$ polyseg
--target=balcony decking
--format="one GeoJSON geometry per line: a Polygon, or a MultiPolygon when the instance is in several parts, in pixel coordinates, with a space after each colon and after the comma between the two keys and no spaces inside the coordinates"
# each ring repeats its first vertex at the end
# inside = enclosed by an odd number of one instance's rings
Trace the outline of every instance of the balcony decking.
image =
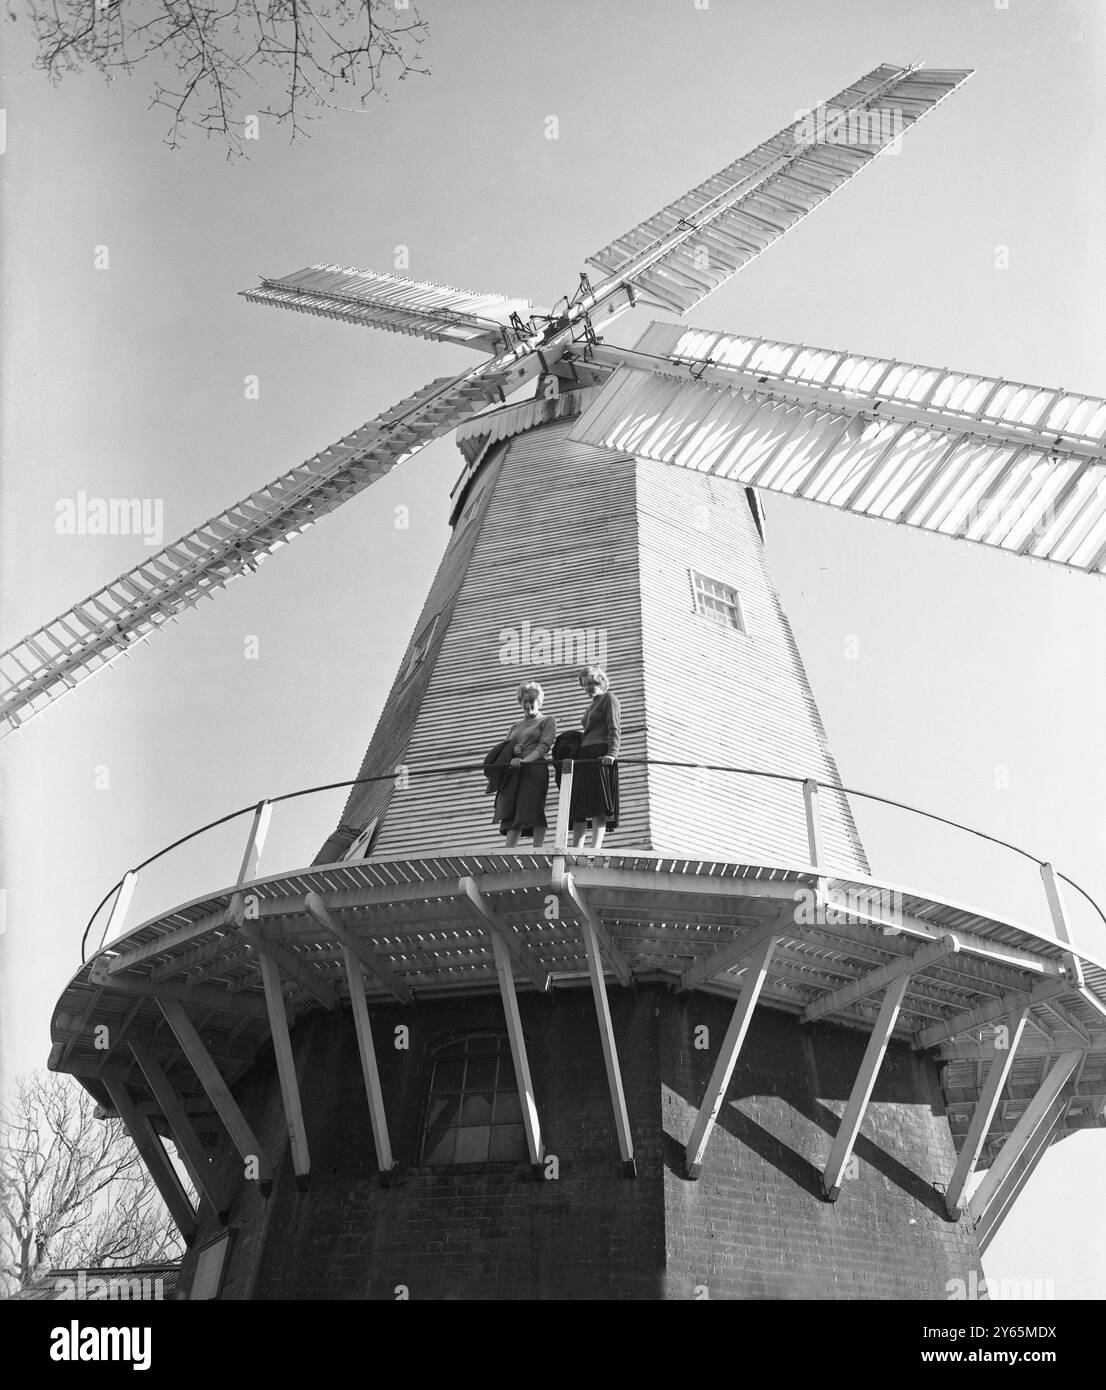
{"type": "Polygon", "coordinates": [[[144,1112],[164,1118],[127,1042],[138,1042],[161,1065],[204,1133],[203,1091],[162,1014],[162,999],[182,1003],[229,1087],[245,1074],[272,1036],[256,944],[276,958],[290,1023],[309,1010],[350,1001],[342,942],[306,905],[320,906],[357,947],[370,1008],[375,1001],[498,991],[493,935],[507,944],[517,988],[530,991],[588,986],[589,972],[582,922],[589,917],[599,939],[607,981],[665,980],[676,990],[699,989],[738,998],[756,941],[778,938],[759,998],[764,1005],[871,1032],[881,1003],[876,974],[952,934],[957,945],[933,963],[914,966],[890,1037],[934,1050],[945,1065],[943,1081],[954,1140],[961,1147],[995,1052],[987,1035],[1022,1004],[1030,1005],[1027,1025],[982,1147],[981,1164],[991,1162],[1056,1059],[1077,1051],[1083,1057],[1066,1090],[1057,1136],[1106,1123],[1106,966],[1072,947],[981,911],[869,880],[830,878],[810,865],[765,865],[677,859],[649,853],[576,854],[568,850],[563,864],[574,891],[555,894],[553,854],[523,853],[338,863],[260,878],[178,905],[111,942],[76,974],[59,1001],[52,1022],[51,1069],[72,1073],[105,1104],[107,1080],[125,1085],[144,1112]],[[894,914],[869,910],[865,903],[894,903],[894,914]]]}

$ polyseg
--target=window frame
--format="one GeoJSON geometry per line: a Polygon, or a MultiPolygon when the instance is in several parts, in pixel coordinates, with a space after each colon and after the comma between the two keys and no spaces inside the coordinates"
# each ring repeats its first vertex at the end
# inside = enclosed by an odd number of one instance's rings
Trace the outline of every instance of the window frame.
{"type": "Polygon", "coordinates": [[[745,636],[749,635],[744,606],[740,592],[735,586],[689,566],[688,573],[694,613],[718,626],[745,636]],[[709,599],[733,609],[734,617],[711,607],[703,600],[709,599]],[[713,593],[703,587],[708,585],[724,591],[724,595],[713,593]]]}
{"type": "MultiPolygon", "coordinates": [[[[440,1172],[487,1166],[509,1169],[530,1161],[523,1119],[523,1100],[519,1089],[509,1037],[506,1032],[492,1028],[481,1028],[443,1038],[429,1047],[427,1054],[427,1077],[417,1143],[417,1166],[440,1172]],[[457,1122],[431,1127],[431,1115],[436,1097],[455,1095],[461,1099],[456,1118],[460,1120],[464,1097],[490,1091],[492,1098],[492,1116],[486,1125],[463,1125],[457,1122]],[[428,1149],[432,1133],[488,1128],[488,1156],[431,1161],[428,1149]],[[491,1087],[475,1085],[470,1092],[467,1087],[469,1059],[493,1056],[497,1059],[496,1084],[491,1087]],[[466,1067],[460,1089],[456,1091],[435,1086],[439,1061],[464,1061],[466,1067]],[[517,1151],[509,1157],[490,1157],[493,1133],[496,1128],[517,1128],[517,1151]],[[511,1095],[517,1105],[517,1118],[495,1124],[498,1095],[511,1095]],[[498,1049],[493,1053],[468,1053],[469,1043],[495,1039],[498,1049]],[[510,1069],[511,1083],[509,1087],[499,1085],[500,1061],[506,1057],[510,1069]],[[460,1058],[441,1056],[447,1049],[463,1046],[465,1050],[460,1058]]],[[[455,1136],[452,1147],[455,1154],[457,1141],[455,1136]]]]}

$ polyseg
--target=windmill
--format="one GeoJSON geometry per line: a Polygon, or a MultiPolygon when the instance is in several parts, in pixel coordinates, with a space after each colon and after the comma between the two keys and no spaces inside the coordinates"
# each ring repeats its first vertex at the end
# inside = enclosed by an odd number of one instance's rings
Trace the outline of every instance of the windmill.
{"type": "MultiPolygon", "coordinates": [[[[438,438],[455,430],[466,464],[452,496],[453,534],[339,826],[306,870],[258,877],[267,807],[257,809],[239,881],[113,937],[71,983],[55,1015],[53,1067],[74,1073],[125,1118],[187,1235],[222,1239],[228,1211],[249,1227],[263,1202],[294,1202],[281,1165],[313,1196],[310,1131],[329,1132],[347,1103],[305,1107],[301,1037],[340,1047],[318,1022],[349,1003],[378,1175],[422,1168],[523,1155],[542,1179],[562,1181],[545,1136],[570,1144],[570,1103],[531,1067],[536,1032],[575,1067],[580,1017],[537,1022],[542,996],[591,997],[621,1174],[638,1177],[678,1131],[688,1185],[725,1152],[740,1178],[749,1132],[728,1130],[722,1106],[739,1060],[754,1068],[758,1026],[786,1053],[820,1024],[819,1055],[853,1074],[813,1145],[821,1196],[835,1203],[861,1164],[887,1174],[862,1125],[921,1103],[940,1048],[953,1128],[932,1108],[908,1168],[948,1163],[898,1191],[920,1209],[929,1246],[918,1267],[968,1272],[1050,1142],[1073,1129],[1101,1125],[1106,1053],[1106,969],[1072,945],[1057,873],[1042,865],[1055,938],[922,894],[899,895],[893,921],[856,901],[874,883],[786,617],[764,561],[760,492],[783,494],[1097,574],[1106,563],[1106,401],[965,372],[654,321],[631,350],[604,341],[609,325],[637,305],[681,316],[744,267],[966,81],[967,72],[880,65],[826,103],[827,120],[794,123],[588,259],[593,272],[547,313],[523,301],[320,264],[246,291],[250,301],[469,347],[481,354],[473,368],[436,381],[130,570],[3,654],[2,730],[10,731],[438,438]],[[626,699],[624,846],[594,864],[565,844],[566,776],[552,855],[491,853],[486,810],[441,749],[460,750],[471,764],[503,722],[487,693],[537,673],[563,709],[592,635],[601,639],[626,699]],[[422,1040],[428,1100],[422,1122],[405,1114],[396,1058],[378,1059],[370,1019],[405,1018],[415,999],[476,1025],[454,1041],[422,1040]],[[518,1104],[502,1124],[432,1123],[445,1075],[458,1076],[461,1114],[474,1075],[510,1076],[518,1104]],[[733,691],[733,718],[711,729],[711,766],[700,756],[707,705],[678,679],[689,668],[733,691]],[[260,1056],[271,1046],[286,1144],[263,1136],[260,1056]],[[647,1031],[688,1026],[688,1004],[712,1013],[699,1058],[647,1031]],[[194,1210],[165,1160],[159,1135],[174,1135],[202,1198],[194,1210]],[[843,921],[798,920],[795,899],[848,906],[843,921]],[[507,1026],[503,1048],[488,1052],[488,991],[497,992],[507,1026]],[[627,1098],[662,1086],[677,1097],[646,1120],[627,1098]],[[991,1164],[962,1222],[970,1177],[981,1159],[991,1164]],[[116,1039],[106,1058],[87,1041],[98,1022],[116,1039]],[[904,1078],[881,1103],[893,1057],[904,1078]],[[536,380],[532,399],[507,400],[536,380]]],[[[657,1164],[642,1184],[670,1247],[692,1198],[657,1164]]],[[[261,1238],[240,1288],[287,1288],[285,1268],[261,1238]]],[[[637,1248],[624,1269],[608,1261],[610,1291],[660,1258],[637,1248]]],[[[715,1287],[739,1293],[755,1276],[714,1273],[715,1287]]],[[[386,1256],[374,1245],[364,1278],[385,1281],[386,1256]]],[[[668,1259],[665,1288],[698,1286],[668,1259]]],[[[842,1259],[830,1233],[819,1227],[828,1271],[842,1259]]],[[[820,1080],[802,1103],[824,1106],[820,1080]]]]}

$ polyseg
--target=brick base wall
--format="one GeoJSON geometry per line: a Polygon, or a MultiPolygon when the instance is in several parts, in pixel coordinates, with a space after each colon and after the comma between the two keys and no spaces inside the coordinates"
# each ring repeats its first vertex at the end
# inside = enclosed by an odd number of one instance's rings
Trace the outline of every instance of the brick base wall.
{"type": "MultiPolygon", "coordinates": [[[[427,1169],[416,1167],[432,1049],[462,1032],[503,1029],[498,997],[373,1010],[373,1027],[392,1144],[402,1171],[391,1187],[380,1186],[351,1015],[317,1012],[295,1029],[294,1040],[312,1165],[307,1192],[298,1192],[280,1122],[278,1086],[271,1058],[257,1066],[237,1096],[277,1163],[277,1180],[267,1201],[241,1179],[238,1155],[224,1150],[221,1165],[237,1186],[229,1221],[236,1233],[221,1297],[269,1299],[411,1299],[622,1298],[946,1298],[946,1282],[979,1270],[978,1252],[967,1224],[947,1222],[935,1183],[947,1182],[955,1158],[932,1062],[896,1045],[889,1049],[858,1144],[856,1169],[835,1205],[822,1201],[818,1175],[866,1043],[863,1035],[829,1026],[801,1029],[794,1017],[758,1009],[697,1182],[684,1178],[683,1148],[732,1009],[728,1001],[703,994],[681,999],[661,985],[639,985],[631,991],[611,986],[610,997],[638,1169],[637,1179],[623,1177],[592,1000],[588,989],[519,997],[546,1151],[560,1161],[557,1181],[535,1180],[528,1163],[427,1169]],[[410,1029],[410,1049],[395,1049],[394,1028],[410,1029]],[[709,1028],[709,1048],[694,1047],[695,1028],[709,1028]]],[[[218,1230],[214,1213],[204,1211],[198,1245],[218,1230]]],[[[181,1281],[186,1288],[196,1256],[190,1254],[181,1281]]]]}
{"type": "Polygon", "coordinates": [[[665,1135],[666,1285],[668,1296],[726,1298],[843,1298],[948,1299],[947,1281],[981,1272],[978,1250],[968,1223],[947,1221],[942,1194],[956,1163],[934,1063],[899,1043],[889,1046],[836,1204],[822,1200],[821,1174],[866,1046],[866,1034],[830,1026],[800,1027],[793,1017],[763,1008],[756,1012],[697,1182],[686,1181],[680,1160],[732,1009],[727,1000],[696,994],[683,1006],[673,1000],[663,1017],[660,1080],[665,1135]],[[693,1048],[694,1028],[708,1025],[711,1050],[693,1048]]]}

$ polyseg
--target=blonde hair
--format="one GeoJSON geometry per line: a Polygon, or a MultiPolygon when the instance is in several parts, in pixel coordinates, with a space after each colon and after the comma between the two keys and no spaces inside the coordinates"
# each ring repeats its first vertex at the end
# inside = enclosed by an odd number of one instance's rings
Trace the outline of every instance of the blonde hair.
{"type": "Polygon", "coordinates": [[[610,681],[605,670],[595,665],[588,665],[581,669],[578,678],[578,683],[582,686],[589,677],[594,678],[600,685],[604,692],[610,687],[610,681]]]}
{"type": "Polygon", "coordinates": [[[516,693],[516,700],[521,703],[526,693],[531,692],[535,692],[535,703],[540,707],[544,701],[544,691],[542,686],[538,682],[532,681],[524,681],[519,684],[516,693]]]}

